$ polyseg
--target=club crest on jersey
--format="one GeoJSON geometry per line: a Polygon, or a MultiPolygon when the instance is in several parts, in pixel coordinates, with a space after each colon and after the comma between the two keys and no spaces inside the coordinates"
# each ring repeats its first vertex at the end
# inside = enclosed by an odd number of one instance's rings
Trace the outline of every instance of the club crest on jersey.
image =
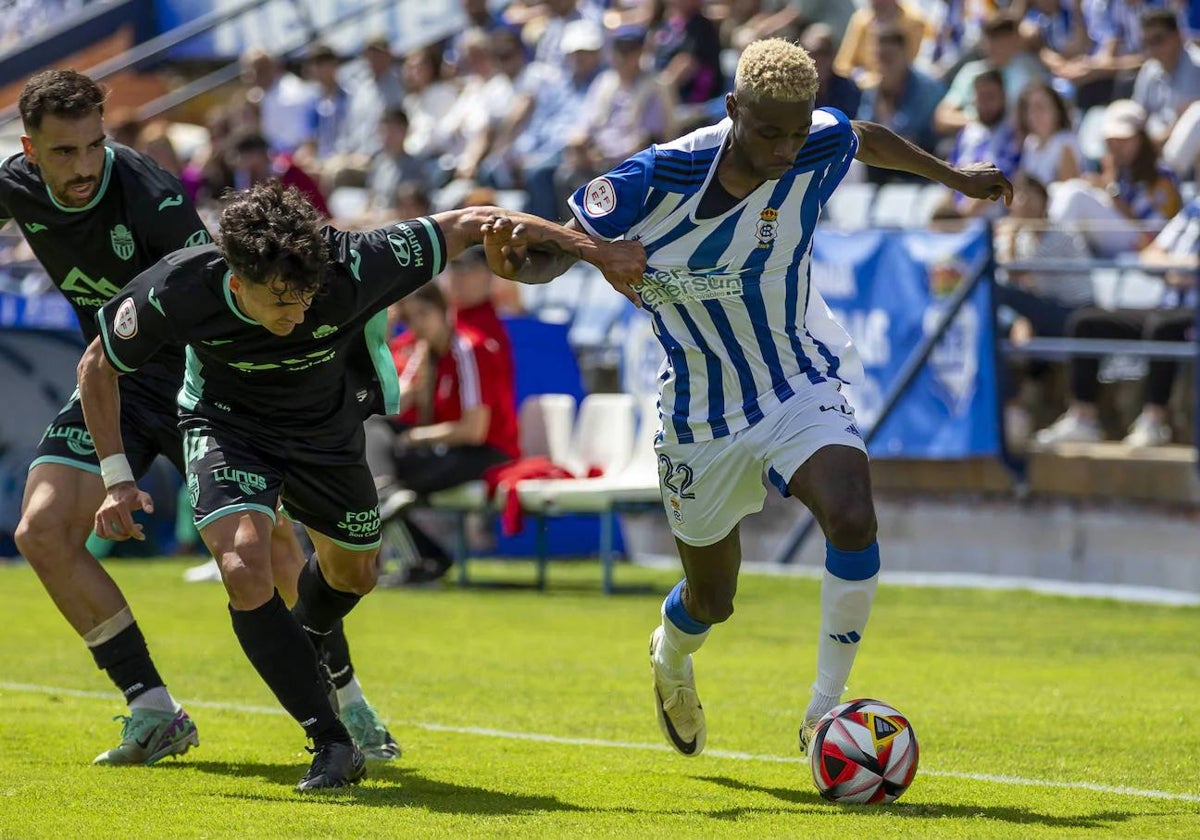
{"type": "Polygon", "coordinates": [[[131,298],[127,298],[120,305],[115,316],[113,329],[116,336],[123,339],[129,339],[135,336],[138,330],[136,305],[131,298]]]}
{"type": "Polygon", "coordinates": [[[114,253],[121,259],[127,261],[132,258],[135,249],[133,237],[131,231],[122,224],[118,224],[110,231],[110,239],[114,253]]]}
{"type": "Polygon", "coordinates": [[[614,186],[608,177],[601,177],[593,180],[585,188],[585,210],[591,217],[599,217],[607,215],[616,209],[616,198],[614,186]]]}
{"type": "Polygon", "coordinates": [[[778,228],[778,210],[767,206],[760,214],[760,218],[756,226],[756,237],[759,243],[757,247],[761,249],[768,248],[777,236],[778,228]]]}

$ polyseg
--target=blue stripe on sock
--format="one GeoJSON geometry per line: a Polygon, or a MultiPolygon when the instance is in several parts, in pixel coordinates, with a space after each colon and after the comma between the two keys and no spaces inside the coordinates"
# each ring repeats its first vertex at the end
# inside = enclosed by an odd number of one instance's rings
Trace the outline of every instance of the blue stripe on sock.
{"type": "Polygon", "coordinates": [[[880,568],[879,543],[875,540],[867,548],[856,551],[846,551],[837,548],[827,541],[826,570],[836,577],[850,581],[866,580],[876,575],[880,568]]]}
{"type": "Polygon", "coordinates": [[[710,625],[698,621],[688,613],[682,601],[682,591],[685,581],[680,581],[671,591],[667,597],[664,606],[665,615],[674,625],[685,633],[695,635],[703,634],[710,629],[710,625]]]}

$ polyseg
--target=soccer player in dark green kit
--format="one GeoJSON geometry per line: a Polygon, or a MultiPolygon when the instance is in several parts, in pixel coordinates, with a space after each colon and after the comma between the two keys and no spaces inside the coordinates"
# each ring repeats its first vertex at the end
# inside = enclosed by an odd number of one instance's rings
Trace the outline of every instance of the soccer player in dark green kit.
{"type": "MultiPolygon", "coordinates": [[[[210,237],[177,178],[134,150],[106,141],[103,124],[104,91],[91,79],[71,70],[46,70],[28,79],[18,102],[25,130],[22,151],[0,164],[0,220],[13,219],[56,286],[73,306],[87,341],[96,337],[95,313],[130,280],[176,249],[210,242],[210,237]]],[[[96,757],[99,764],[151,764],[199,743],[195,723],[170,695],[150,656],[146,642],[121,591],[86,547],[95,512],[104,496],[100,464],[77,397],[72,399],[50,423],[31,465],[15,541],[63,615],[84,640],[99,667],[107,672],[129,705],[120,744],[96,757]]],[[[160,453],[185,472],[176,402],[184,367],[182,349],[172,349],[121,381],[123,432],[130,469],[139,478],[160,453]]],[[[398,748],[373,709],[363,701],[341,710],[364,750],[380,759],[398,755],[398,748]]],[[[304,559],[286,522],[277,529],[273,558],[280,586],[291,594],[304,559]]],[[[339,628],[329,642],[330,666],[348,683],[349,653],[339,628]]]]}
{"type": "MultiPolygon", "coordinates": [[[[134,532],[132,512],[151,503],[138,489],[122,455],[119,378],[158,357],[165,346],[186,346],[186,370],[179,398],[190,488],[200,534],[221,567],[235,633],[253,666],[314,743],[314,760],[298,789],[337,788],[357,781],[365,775],[363,758],[332,709],[321,686],[316,653],[326,635],[375,586],[380,523],[374,481],[365,461],[362,406],[372,399],[367,380],[383,384],[383,414],[397,412],[398,377],[385,343],[386,306],[437,276],[451,258],[483,240],[494,224],[516,224],[526,242],[593,263],[614,282],[640,281],[645,251],[635,242],[596,243],[588,235],[533,217],[492,208],[473,208],[436,214],[365,232],[343,232],[323,224],[297,191],[270,181],[233,196],[222,210],[220,244],[184,249],[165,258],[112,298],[97,315],[99,332],[79,366],[81,400],[96,449],[114,477],[94,522],[99,536],[122,536],[134,532]],[[297,605],[288,612],[276,590],[270,573],[269,544],[276,499],[281,498],[289,515],[304,524],[318,551],[299,576],[297,605]]],[[[492,250],[488,262],[503,277],[516,271],[492,250]]]]}

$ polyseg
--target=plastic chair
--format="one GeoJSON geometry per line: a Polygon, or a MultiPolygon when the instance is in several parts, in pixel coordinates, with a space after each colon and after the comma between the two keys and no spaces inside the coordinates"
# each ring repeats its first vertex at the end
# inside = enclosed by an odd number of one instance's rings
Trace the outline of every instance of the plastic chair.
{"type": "Polygon", "coordinates": [[[904,228],[919,226],[925,221],[917,218],[918,201],[923,185],[906,183],[890,183],[882,185],[876,194],[873,207],[873,223],[877,226],[892,226],[904,228]]]}
{"type": "Polygon", "coordinates": [[[823,218],[837,227],[852,230],[864,229],[870,225],[871,206],[876,194],[876,185],[869,183],[844,183],[836,189],[824,207],[823,218]]]}

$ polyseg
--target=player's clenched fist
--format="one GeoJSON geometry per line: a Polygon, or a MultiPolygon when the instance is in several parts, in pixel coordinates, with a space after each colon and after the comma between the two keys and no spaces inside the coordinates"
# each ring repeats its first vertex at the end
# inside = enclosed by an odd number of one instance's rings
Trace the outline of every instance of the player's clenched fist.
{"type": "Polygon", "coordinates": [[[640,299],[635,287],[642,283],[646,262],[645,248],[640,242],[632,240],[618,240],[609,242],[602,241],[597,243],[600,253],[599,259],[594,262],[611,286],[637,306],[641,306],[640,299]]]}

